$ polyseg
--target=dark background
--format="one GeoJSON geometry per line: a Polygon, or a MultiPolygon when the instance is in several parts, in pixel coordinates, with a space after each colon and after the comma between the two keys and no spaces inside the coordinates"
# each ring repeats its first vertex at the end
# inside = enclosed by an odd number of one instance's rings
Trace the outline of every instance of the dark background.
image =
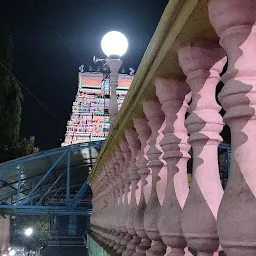
{"type": "Polygon", "coordinates": [[[44,108],[30,95],[23,88],[22,91],[24,96],[21,132],[23,136],[35,136],[37,145],[41,150],[60,146],[65,134],[66,124],[71,112],[71,108],[77,89],[78,68],[81,64],[92,65],[92,56],[104,57],[100,47],[101,38],[107,31],[117,30],[125,34],[129,41],[129,50],[123,58],[123,64],[127,71],[131,66],[136,70],[163,12],[168,0],[132,0],[128,1],[122,0],[33,0],[7,0],[1,2],[1,23],[11,26],[14,44],[14,62],[13,73],[25,87],[29,89],[33,95],[43,103],[44,108]],[[65,44],[66,42],[76,54],[72,52],[65,44]]]}

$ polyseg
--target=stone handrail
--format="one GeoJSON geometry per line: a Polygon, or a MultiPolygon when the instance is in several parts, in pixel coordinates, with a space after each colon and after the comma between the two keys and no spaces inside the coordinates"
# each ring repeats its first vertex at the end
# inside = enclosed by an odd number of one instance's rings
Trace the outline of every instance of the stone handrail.
{"type": "Polygon", "coordinates": [[[134,256],[176,256],[191,255],[192,250],[199,256],[212,256],[224,251],[227,256],[256,255],[256,249],[256,188],[255,184],[256,176],[255,166],[256,150],[255,122],[256,118],[256,85],[254,76],[256,72],[256,2],[251,0],[170,0],[147,50],[125,101],[90,176],[90,182],[93,193],[93,213],[91,219],[91,231],[101,244],[111,251],[111,255],[134,256]],[[219,162],[218,149],[223,140],[223,134],[231,140],[231,155],[226,164],[230,167],[230,174],[225,191],[221,183],[220,172],[224,164],[219,162]],[[192,171],[191,184],[188,183],[187,170],[192,171]],[[194,164],[188,168],[188,162],[191,157],[194,164]]]}
{"type": "Polygon", "coordinates": [[[179,65],[176,50],[177,46],[185,44],[186,41],[193,40],[203,34],[202,40],[217,40],[216,34],[207,19],[206,23],[204,17],[200,18],[202,14],[206,17],[207,11],[206,0],[171,0],[167,5],[161,19],[151,40],[144,55],[128,92],[111,130],[100,152],[96,162],[89,176],[89,181],[91,182],[109,154],[120,138],[124,137],[124,132],[125,128],[132,127],[132,123],[133,117],[140,117],[144,115],[142,109],[142,100],[156,99],[155,93],[154,82],[155,76],[159,75],[167,77],[173,74],[176,77],[185,77],[179,65]],[[191,24],[197,24],[197,28],[194,29],[192,37],[191,34],[191,24]],[[166,68],[171,65],[172,69],[166,68]]]}

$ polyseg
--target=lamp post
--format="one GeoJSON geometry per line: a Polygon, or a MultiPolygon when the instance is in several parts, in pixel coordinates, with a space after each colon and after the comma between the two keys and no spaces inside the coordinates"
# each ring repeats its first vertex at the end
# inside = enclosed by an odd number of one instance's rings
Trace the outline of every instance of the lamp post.
{"type": "Polygon", "coordinates": [[[113,126],[113,124],[118,113],[118,107],[116,89],[118,85],[118,72],[122,64],[122,62],[120,58],[121,57],[125,54],[128,48],[128,42],[126,38],[122,33],[115,31],[111,31],[104,35],[101,42],[102,51],[106,54],[107,57],[106,62],[110,70],[110,89],[111,91],[110,96],[109,109],[110,121],[110,125],[113,126]]]}

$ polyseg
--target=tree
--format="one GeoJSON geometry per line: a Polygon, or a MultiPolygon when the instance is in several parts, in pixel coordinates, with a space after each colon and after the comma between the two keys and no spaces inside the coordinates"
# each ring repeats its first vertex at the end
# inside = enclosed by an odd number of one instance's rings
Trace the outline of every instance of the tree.
{"type": "Polygon", "coordinates": [[[1,91],[0,98],[0,141],[1,145],[13,145],[19,138],[19,133],[21,118],[21,102],[22,96],[20,87],[16,80],[9,74],[8,70],[12,70],[12,54],[13,44],[12,39],[9,32],[7,28],[0,27],[0,60],[2,65],[0,71],[0,87],[1,91]]]}
{"type": "Polygon", "coordinates": [[[11,242],[12,246],[17,247],[25,247],[27,251],[31,250],[36,251],[40,250],[41,247],[45,245],[49,237],[49,232],[50,228],[49,223],[49,216],[23,215],[25,216],[18,216],[18,218],[12,218],[11,222],[11,226],[13,230],[11,237],[11,242]],[[30,227],[33,229],[33,233],[30,237],[26,237],[24,233],[25,229],[30,227]]]}
{"type": "Polygon", "coordinates": [[[12,54],[13,50],[13,44],[11,34],[9,30],[6,27],[0,26],[0,92],[1,90],[0,97],[0,162],[4,162],[15,158],[30,154],[36,152],[38,149],[34,147],[35,139],[33,136],[28,139],[24,138],[20,138],[20,131],[21,115],[22,109],[21,105],[23,97],[22,96],[21,89],[18,82],[12,75],[10,72],[11,68],[12,70],[13,58],[12,54]]]}

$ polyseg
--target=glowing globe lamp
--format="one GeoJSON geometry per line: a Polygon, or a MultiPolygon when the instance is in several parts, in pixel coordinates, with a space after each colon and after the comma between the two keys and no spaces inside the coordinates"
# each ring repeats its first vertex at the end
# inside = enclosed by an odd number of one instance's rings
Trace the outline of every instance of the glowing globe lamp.
{"type": "Polygon", "coordinates": [[[24,230],[26,231],[24,232],[26,236],[31,236],[33,232],[33,229],[32,228],[28,228],[24,230]]]}
{"type": "Polygon", "coordinates": [[[9,253],[10,256],[14,256],[16,253],[16,251],[15,250],[11,250],[9,253]]]}
{"type": "Polygon", "coordinates": [[[101,42],[101,47],[103,51],[108,57],[112,56],[116,56],[121,57],[125,54],[128,48],[128,41],[126,37],[121,33],[117,31],[111,31],[104,35],[101,42]]]}

